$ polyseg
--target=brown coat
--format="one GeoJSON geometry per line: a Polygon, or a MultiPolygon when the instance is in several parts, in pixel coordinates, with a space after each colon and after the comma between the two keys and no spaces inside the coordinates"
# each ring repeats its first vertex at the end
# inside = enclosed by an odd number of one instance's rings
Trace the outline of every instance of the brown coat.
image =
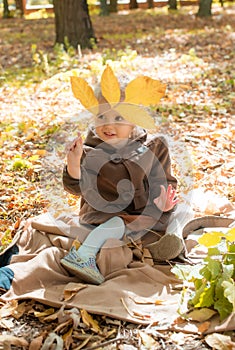
{"type": "Polygon", "coordinates": [[[138,231],[150,226],[160,231],[164,231],[172,211],[163,213],[156,207],[152,200],[160,195],[160,184],[163,184],[166,188],[169,183],[176,189],[177,183],[176,179],[171,173],[171,165],[169,151],[164,137],[153,137],[147,141],[147,134],[142,129],[134,139],[130,139],[127,145],[123,148],[117,149],[99,139],[92,130],[90,130],[84,143],[84,150],[81,165],[81,180],[74,179],[68,174],[66,166],[64,169],[63,176],[63,182],[65,190],[73,194],[81,197],[81,204],[79,216],[81,224],[86,224],[97,225],[104,222],[111,217],[116,216],[120,216],[124,218],[126,222],[134,222],[133,230],[138,231]]]}

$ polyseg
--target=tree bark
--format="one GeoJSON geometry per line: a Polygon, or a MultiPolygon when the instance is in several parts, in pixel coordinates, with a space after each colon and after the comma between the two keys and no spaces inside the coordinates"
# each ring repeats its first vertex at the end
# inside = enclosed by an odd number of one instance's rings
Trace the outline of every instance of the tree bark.
{"type": "Polygon", "coordinates": [[[118,0],[110,0],[109,11],[114,13],[118,12],[117,1],[118,0]]]}
{"type": "Polygon", "coordinates": [[[100,0],[100,16],[107,16],[109,15],[109,11],[107,3],[107,0],[100,0]]]}
{"type": "Polygon", "coordinates": [[[130,0],[129,7],[129,9],[137,9],[138,7],[138,5],[137,0],[130,0]]]}
{"type": "Polygon", "coordinates": [[[55,20],[56,43],[64,44],[65,45],[67,41],[70,45],[77,49],[78,45],[82,48],[92,48],[92,39],[96,41],[92,25],[90,18],[88,9],[87,0],[54,0],[53,3],[54,6],[55,20]]]}
{"type": "Polygon", "coordinates": [[[211,12],[212,0],[200,0],[199,3],[199,8],[197,14],[198,17],[209,17],[213,14],[211,12]]]}
{"type": "Polygon", "coordinates": [[[177,10],[177,0],[168,0],[168,9],[171,10],[177,10]]]}
{"type": "Polygon", "coordinates": [[[3,18],[9,18],[10,14],[8,2],[8,0],[3,0],[4,9],[3,10],[3,18]]]}
{"type": "Polygon", "coordinates": [[[23,0],[15,0],[16,8],[16,9],[19,13],[19,14],[22,18],[24,14],[24,11],[23,0]]]}
{"type": "Polygon", "coordinates": [[[154,8],[154,0],[147,0],[149,10],[150,8],[154,8]]]}

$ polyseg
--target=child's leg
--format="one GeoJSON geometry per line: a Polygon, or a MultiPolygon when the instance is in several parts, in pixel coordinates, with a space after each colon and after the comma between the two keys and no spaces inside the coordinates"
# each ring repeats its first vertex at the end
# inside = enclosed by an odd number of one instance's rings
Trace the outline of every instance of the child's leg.
{"type": "Polygon", "coordinates": [[[114,217],[105,222],[106,223],[101,224],[90,232],[88,236],[79,248],[78,251],[81,256],[96,255],[107,239],[112,238],[120,239],[124,236],[125,226],[123,220],[119,217],[114,217]]]}
{"type": "Polygon", "coordinates": [[[69,253],[61,260],[62,265],[70,272],[74,275],[79,277],[88,283],[99,284],[103,282],[104,278],[98,269],[96,265],[96,255],[100,249],[107,239],[112,238],[122,239],[125,230],[125,226],[123,221],[120,217],[115,217],[100,225],[90,232],[88,236],[77,251],[74,246],[71,248],[69,253]]]}

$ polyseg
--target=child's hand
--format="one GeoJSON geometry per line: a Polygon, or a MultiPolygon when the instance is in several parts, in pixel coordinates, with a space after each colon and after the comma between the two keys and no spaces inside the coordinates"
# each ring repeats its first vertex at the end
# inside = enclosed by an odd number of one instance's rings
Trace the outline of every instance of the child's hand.
{"type": "Polygon", "coordinates": [[[167,191],[163,185],[160,185],[161,189],[161,192],[159,196],[153,200],[154,204],[162,211],[165,212],[170,210],[177,204],[179,200],[175,197],[176,195],[176,190],[170,184],[167,189],[167,191]]]}
{"type": "Polygon", "coordinates": [[[80,133],[79,131],[78,135],[72,142],[68,147],[68,150],[67,157],[71,157],[73,159],[79,159],[80,161],[83,151],[83,143],[82,138],[80,133]]]}
{"type": "Polygon", "coordinates": [[[83,151],[83,143],[82,138],[80,133],[78,133],[78,135],[72,142],[69,146],[67,152],[67,169],[69,174],[74,178],[75,178],[79,179],[80,177],[81,172],[80,171],[80,163],[83,151]]]}

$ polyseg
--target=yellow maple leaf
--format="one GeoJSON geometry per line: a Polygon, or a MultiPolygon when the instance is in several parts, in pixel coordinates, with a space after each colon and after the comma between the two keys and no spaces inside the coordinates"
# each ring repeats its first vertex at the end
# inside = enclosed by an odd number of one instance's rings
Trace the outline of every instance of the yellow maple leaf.
{"type": "Polygon", "coordinates": [[[231,242],[235,242],[235,227],[231,229],[230,229],[225,236],[227,240],[231,242]]]}
{"type": "Polygon", "coordinates": [[[95,113],[95,111],[94,107],[98,106],[98,101],[95,95],[93,90],[86,81],[82,78],[75,76],[71,76],[70,79],[71,79],[71,83],[72,91],[75,97],[76,98],[80,101],[82,105],[93,113],[95,113]]]}
{"type": "Polygon", "coordinates": [[[139,126],[146,129],[153,129],[155,128],[155,124],[153,119],[147,111],[139,106],[134,104],[122,103],[114,107],[113,109],[117,111],[124,119],[131,123],[139,126]]]}
{"type": "Polygon", "coordinates": [[[206,232],[198,239],[198,243],[205,246],[206,247],[210,247],[215,246],[221,241],[221,237],[222,237],[225,235],[221,232],[206,232]]]}
{"type": "Polygon", "coordinates": [[[94,331],[94,332],[99,333],[101,332],[101,330],[99,326],[97,321],[93,319],[91,315],[84,309],[83,309],[79,312],[81,312],[81,315],[83,323],[84,323],[94,331]]]}
{"type": "Polygon", "coordinates": [[[133,80],[126,86],[125,93],[125,98],[124,102],[132,103],[137,104],[141,104],[146,106],[155,105],[159,103],[160,99],[164,96],[166,88],[166,85],[162,83],[158,80],[156,80],[146,76],[140,76],[133,80]]]}
{"type": "Polygon", "coordinates": [[[114,74],[110,66],[107,65],[107,66],[103,72],[103,73],[101,77],[101,88],[102,94],[109,103],[119,102],[120,101],[121,91],[120,93],[120,88],[118,80],[114,74]]]}

